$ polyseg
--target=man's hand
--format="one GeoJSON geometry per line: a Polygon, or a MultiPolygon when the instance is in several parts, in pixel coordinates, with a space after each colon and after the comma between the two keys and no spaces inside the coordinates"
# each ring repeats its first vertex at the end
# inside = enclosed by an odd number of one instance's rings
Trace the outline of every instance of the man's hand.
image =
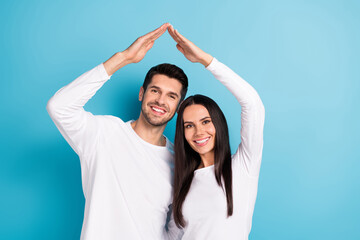
{"type": "Polygon", "coordinates": [[[126,58],[129,63],[135,63],[139,62],[143,59],[147,52],[147,51],[151,49],[156,39],[158,39],[166,30],[170,24],[168,23],[163,24],[163,25],[151,32],[138,38],[133,44],[127,48],[124,52],[126,58]]]}
{"type": "Polygon", "coordinates": [[[210,64],[213,58],[210,54],[208,54],[203,51],[193,43],[180,34],[177,30],[174,29],[172,25],[168,26],[168,31],[171,36],[177,43],[176,47],[180,52],[184,54],[184,55],[189,61],[194,62],[198,62],[202,64],[206,67],[210,64]]]}
{"type": "Polygon", "coordinates": [[[159,38],[166,30],[170,24],[166,23],[161,26],[153,31],[146,34],[140,37],[134,42],[125,50],[123,52],[119,52],[115,54],[109,59],[105,63],[104,61],[104,66],[108,74],[108,75],[112,75],[118,70],[128,64],[132,63],[136,63],[141,61],[149,50],[151,49],[154,44],[155,40],[159,38]]]}

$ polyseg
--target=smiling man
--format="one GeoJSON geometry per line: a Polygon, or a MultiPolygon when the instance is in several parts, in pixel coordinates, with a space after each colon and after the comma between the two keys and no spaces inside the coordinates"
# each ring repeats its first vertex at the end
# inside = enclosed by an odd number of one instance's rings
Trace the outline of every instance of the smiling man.
{"type": "MultiPolygon", "coordinates": [[[[48,112],[58,129],[80,158],[83,190],[85,198],[85,208],[81,239],[92,240],[104,239],[108,240],[117,239],[164,239],[168,236],[165,227],[167,216],[172,199],[173,157],[172,144],[163,134],[167,122],[171,120],[186,94],[188,83],[187,77],[181,69],[174,65],[168,64],[161,64],[149,69],[139,93],[139,99],[142,103],[140,115],[136,121],[124,122],[115,116],[97,116],[85,111],[83,107],[87,102],[117,70],[129,64],[141,61],[157,39],[165,32],[170,24],[164,24],[159,28],[139,38],[125,51],[116,53],[104,63],[85,73],[69,84],[58,91],[49,101],[47,107],[48,112]]],[[[169,227],[169,233],[179,230],[169,227]]]]}

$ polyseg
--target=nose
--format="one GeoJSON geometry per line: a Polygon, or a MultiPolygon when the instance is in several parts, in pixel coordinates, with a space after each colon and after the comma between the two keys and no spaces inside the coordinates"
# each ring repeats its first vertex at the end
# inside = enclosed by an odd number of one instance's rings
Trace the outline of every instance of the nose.
{"type": "Polygon", "coordinates": [[[160,105],[166,104],[165,103],[165,96],[166,98],[165,94],[159,94],[157,100],[157,101],[159,104],[160,105]]]}
{"type": "Polygon", "coordinates": [[[204,135],[204,126],[202,124],[198,124],[195,128],[195,137],[202,137],[200,136],[204,135]]]}

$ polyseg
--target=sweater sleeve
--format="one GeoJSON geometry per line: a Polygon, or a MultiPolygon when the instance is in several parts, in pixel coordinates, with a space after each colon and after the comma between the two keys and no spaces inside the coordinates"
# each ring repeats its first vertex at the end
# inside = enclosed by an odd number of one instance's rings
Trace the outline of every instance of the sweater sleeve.
{"type": "Polygon", "coordinates": [[[263,140],[263,133],[265,114],[264,106],[258,94],[254,88],[229,68],[214,58],[210,64],[206,69],[210,71],[214,76],[217,79],[233,94],[241,105],[241,142],[236,152],[233,156],[233,160],[242,165],[250,176],[258,177],[262,158],[263,140]]]}
{"type": "Polygon", "coordinates": [[[106,81],[110,79],[102,63],[100,65],[85,73],[66,86],[57,91],[53,97],[47,102],[47,110],[50,116],[57,127],[66,140],[77,154],[81,157],[85,154],[89,153],[93,151],[98,137],[98,123],[96,117],[89,112],[86,112],[83,107],[87,102],[106,81]]]}

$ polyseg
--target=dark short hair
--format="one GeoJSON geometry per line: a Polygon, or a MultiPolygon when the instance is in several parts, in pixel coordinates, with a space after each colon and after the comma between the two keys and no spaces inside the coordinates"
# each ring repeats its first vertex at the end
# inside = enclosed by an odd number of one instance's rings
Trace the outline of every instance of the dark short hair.
{"type": "Polygon", "coordinates": [[[167,63],[163,63],[155,66],[150,69],[147,73],[142,87],[144,87],[143,88],[145,92],[148,86],[151,82],[154,75],[158,74],[162,74],[170,78],[172,78],[176,79],[182,84],[181,97],[180,102],[184,99],[187,92],[188,86],[188,79],[186,75],[183,70],[175,65],[167,63]]]}

